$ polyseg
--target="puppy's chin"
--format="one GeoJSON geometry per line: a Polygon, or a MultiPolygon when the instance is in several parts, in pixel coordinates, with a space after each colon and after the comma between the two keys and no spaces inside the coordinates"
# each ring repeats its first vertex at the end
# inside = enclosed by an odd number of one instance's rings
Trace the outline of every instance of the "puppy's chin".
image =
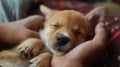
{"type": "Polygon", "coordinates": [[[49,47],[49,50],[55,55],[63,55],[67,52],[66,51],[62,51],[49,47]]]}
{"type": "Polygon", "coordinates": [[[52,53],[55,55],[63,55],[70,51],[72,48],[68,50],[66,50],[56,49],[52,48],[52,53]]]}

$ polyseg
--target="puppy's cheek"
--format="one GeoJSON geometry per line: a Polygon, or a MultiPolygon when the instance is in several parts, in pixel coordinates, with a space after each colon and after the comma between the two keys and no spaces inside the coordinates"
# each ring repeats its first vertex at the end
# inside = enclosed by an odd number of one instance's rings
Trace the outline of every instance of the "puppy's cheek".
{"type": "Polygon", "coordinates": [[[53,34],[54,32],[54,30],[50,28],[47,28],[45,31],[46,34],[45,34],[47,42],[49,43],[47,44],[52,44],[53,43],[55,39],[55,35],[53,34]]]}
{"type": "Polygon", "coordinates": [[[51,33],[50,39],[49,40],[49,44],[50,42],[51,46],[53,46],[57,43],[57,39],[56,39],[58,34],[54,33],[51,33]]]}
{"type": "Polygon", "coordinates": [[[48,45],[52,48],[54,47],[55,43],[56,42],[51,40],[48,45]]]}
{"type": "Polygon", "coordinates": [[[76,46],[86,41],[87,40],[83,37],[80,37],[76,38],[76,46]]]}
{"type": "Polygon", "coordinates": [[[70,44],[71,42],[71,47],[73,47],[77,46],[77,44],[80,39],[80,38],[73,36],[75,37],[71,37],[70,44]]]}

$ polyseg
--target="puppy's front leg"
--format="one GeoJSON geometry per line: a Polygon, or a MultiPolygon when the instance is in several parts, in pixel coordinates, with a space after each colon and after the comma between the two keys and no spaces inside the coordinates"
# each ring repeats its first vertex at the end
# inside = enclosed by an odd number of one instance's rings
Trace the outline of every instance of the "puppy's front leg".
{"type": "Polygon", "coordinates": [[[51,62],[52,54],[50,53],[43,53],[39,55],[31,60],[30,59],[29,67],[51,67],[51,62]]]}
{"type": "Polygon", "coordinates": [[[34,38],[30,38],[26,40],[20,44],[21,45],[17,47],[19,48],[17,48],[19,53],[24,57],[28,58],[29,59],[33,57],[38,55],[40,53],[40,49],[41,51],[44,47],[44,46],[41,40],[39,39],[34,38]]]}

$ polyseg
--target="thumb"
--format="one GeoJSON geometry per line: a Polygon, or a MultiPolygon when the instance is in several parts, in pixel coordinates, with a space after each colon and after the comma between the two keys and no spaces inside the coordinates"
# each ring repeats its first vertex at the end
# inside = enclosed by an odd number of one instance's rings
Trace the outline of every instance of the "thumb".
{"type": "Polygon", "coordinates": [[[96,34],[92,41],[98,44],[102,44],[103,43],[104,45],[107,39],[107,37],[106,30],[104,28],[104,24],[103,23],[99,23],[96,27],[95,30],[95,34],[96,34]]]}
{"type": "Polygon", "coordinates": [[[20,25],[21,24],[27,28],[29,28],[29,29],[37,31],[38,30],[43,26],[44,18],[43,16],[35,15],[31,16],[30,16],[22,20],[18,21],[19,23],[20,21],[20,25]]]}

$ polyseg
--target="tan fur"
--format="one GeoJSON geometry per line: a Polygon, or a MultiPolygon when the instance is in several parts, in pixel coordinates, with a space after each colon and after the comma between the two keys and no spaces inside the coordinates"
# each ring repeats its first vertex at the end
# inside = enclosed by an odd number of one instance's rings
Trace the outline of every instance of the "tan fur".
{"type": "Polygon", "coordinates": [[[64,10],[66,11],[59,11],[53,14],[52,17],[51,17],[45,22],[45,26],[49,27],[49,29],[50,33],[46,34],[51,36],[49,37],[54,40],[50,40],[53,41],[54,41],[56,37],[60,32],[65,31],[69,33],[67,34],[70,34],[71,41],[74,41],[74,44],[73,45],[75,46],[84,41],[85,41],[86,37],[89,35],[90,31],[90,26],[88,22],[83,15],[78,12],[71,10],[72,11],[68,10],[64,10]],[[55,27],[56,24],[57,27],[55,27]]]}
{"type": "Polygon", "coordinates": [[[57,10],[53,10],[42,5],[40,9],[41,9],[42,13],[44,13],[46,18],[46,20],[44,24],[44,28],[42,29],[40,29],[40,33],[41,41],[40,39],[32,38],[28,39],[23,42],[18,46],[10,50],[1,51],[0,54],[0,66],[3,67],[37,67],[50,67],[50,60],[52,56],[52,53],[56,55],[62,55],[71,50],[71,49],[85,41],[86,41],[87,37],[90,36],[91,30],[90,24],[89,23],[93,16],[97,14],[99,16],[103,18],[101,19],[99,18],[98,17],[98,21],[95,22],[99,22],[102,21],[106,15],[106,11],[105,7],[104,9],[100,7],[95,9],[88,14],[89,15],[84,16],[79,12],[72,10],[65,10],[61,11],[57,10]],[[57,38],[58,38],[58,36],[66,37],[68,39],[66,43],[62,43],[62,41],[59,45],[58,41],[59,42],[57,38]],[[99,20],[100,19],[100,21],[99,20]]]}

